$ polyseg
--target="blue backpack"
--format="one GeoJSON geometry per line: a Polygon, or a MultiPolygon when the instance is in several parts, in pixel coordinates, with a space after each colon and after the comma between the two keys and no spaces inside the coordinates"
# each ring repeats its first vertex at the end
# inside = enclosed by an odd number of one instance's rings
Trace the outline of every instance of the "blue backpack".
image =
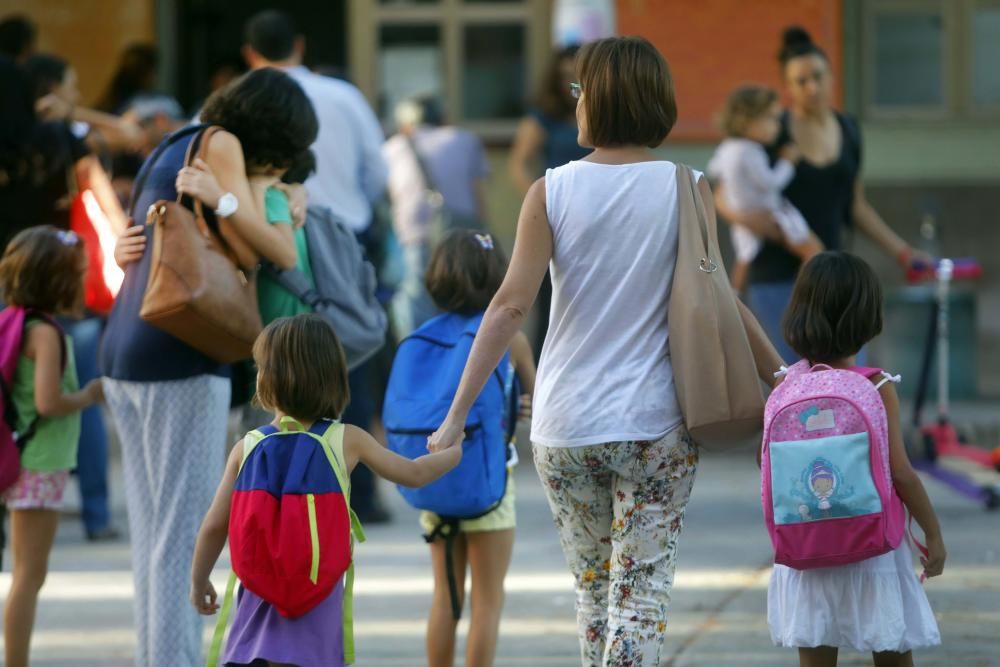
{"type": "MultiPolygon", "coordinates": [[[[392,367],[384,403],[383,419],[387,433],[389,449],[412,460],[427,453],[427,438],[443,423],[456,392],[483,315],[466,316],[454,313],[447,313],[429,320],[400,343],[392,367]]],[[[415,508],[436,513],[447,523],[477,518],[498,507],[504,497],[507,481],[508,443],[517,412],[509,413],[508,403],[517,400],[517,391],[511,391],[510,353],[506,353],[470,410],[463,447],[463,457],[459,466],[429,485],[416,489],[398,487],[405,500],[415,508]]]]}

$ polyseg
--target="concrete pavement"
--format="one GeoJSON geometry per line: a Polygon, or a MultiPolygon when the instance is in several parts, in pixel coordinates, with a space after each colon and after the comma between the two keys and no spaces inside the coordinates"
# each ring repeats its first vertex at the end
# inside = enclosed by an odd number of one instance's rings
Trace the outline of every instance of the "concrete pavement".
{"type": "MultiPolygon", "coordinates": [[[[751,454],[704,457],[683,536],[664,659],[669,666],[797,665],[795,652],[772,648],[767,632],[765,610],[770,551],[760,514],[758,476],[751,454]]],[[[42,594],[33,652],[35,666],[125,667],[132,664],[131,578],[128,544],[91,545],[85,542],[78,519],[64,519],[52,560],[52,574],[42,594]]],[[[519,526],[496,667],[574,667],[579,666],[572,587],[543,494],[527,456],[517,472],[519,526]]],[[[943,523],[950,556],[945,575],[926,584],[942,630],[945,646],[916,656],[918,665],[949,667],[1000,667],[1000,513],[985,513],[930,481],[928,486],[943,523]]],[[[431,591],[428,551],[417,531],[414,515],[391,488],[383,488],[397,518],[391,525],[369,527],[369,541],[359,548],[355,614],[359,665],[367,667],[423,666],[423,622],[431,591]]],[[[114,500],[118,522],[124,525],[120,478],[115,475],[114,500]]],[[[870,665],[870,657],[844,654],[841,665],[870,665]]],[[[224,586],[226,571],[220,567],[215,576],[217,587],[224,586]]],[[[9,576],[0,573],[0,595],[6,592],[9,576]]],[[[213,625],[206,623],[206,638],[213,625]]]]}

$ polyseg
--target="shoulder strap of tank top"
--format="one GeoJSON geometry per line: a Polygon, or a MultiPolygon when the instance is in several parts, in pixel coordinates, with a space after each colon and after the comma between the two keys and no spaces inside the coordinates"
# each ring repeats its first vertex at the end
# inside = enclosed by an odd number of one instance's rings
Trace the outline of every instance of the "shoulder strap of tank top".
{"type": "Polygon", "coordinates": [[[194,133],[199,133],[209,126],[204,123],[183,128],[175,132],[161,142],[143,165],[137,177],[132,189],[130,201],[127,209],[129,217],[134,217],[134,208],[140,196],[150,171],[168,147],[180,140],[194,133]]]}

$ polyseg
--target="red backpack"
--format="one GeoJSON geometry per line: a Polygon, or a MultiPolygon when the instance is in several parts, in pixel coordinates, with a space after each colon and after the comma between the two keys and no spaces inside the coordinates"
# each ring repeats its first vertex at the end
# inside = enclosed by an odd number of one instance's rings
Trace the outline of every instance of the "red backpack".
{"type": "Polygon", "coordinates": [[[364,532],[349,503],[349,477],[343,450],[344,425],[320,419],[307,431],[292,417],[283,417],[280,429],[269,425],[248,433],[243,442],[243,458],[232,495],[228,535],[232,571],[206,664],[217,665],[237,578],[245,588],[272,605],[283,616],[294,619],[307,613],[333,593],[339,581],[344,577],[342,616],[346,664],[354,663],[352,596],[353,580],[353,544],[364,540],[364,532]]]}
{"type": "Polygon", "coordinates": [[[55,327],[60,333],[62,369],[65,370],[66,359],[65,338],[61,326],[51,317],[41,312],[16,306],[9,306],[0,311],[0,400],[0,464],[0,493],[4,492],[16,482],[20,472],[20,456],[25,447],[36,431],[40,417],[36,417],[23,431],[19,432],[17,428],[19,415],[13,400],[12,389],[15,373],[23,342],[26,321],[30,317],[40,319],[55,327]]]}

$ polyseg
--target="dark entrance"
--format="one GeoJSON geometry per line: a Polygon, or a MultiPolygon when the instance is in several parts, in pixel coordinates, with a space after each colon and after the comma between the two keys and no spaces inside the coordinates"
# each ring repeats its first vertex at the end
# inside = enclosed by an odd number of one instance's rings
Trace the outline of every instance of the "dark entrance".
{"type": "Polygon", "coordinates": [[[240,52],[244,22],[252,15],[266,9],[278,9],[291,15],[300,31],[306,38],[306,65],[324,73],[342,77],[346,75],[347,53],[346,0],[239,0],[176,0],[177,21],[176,70],[176,95],[185,108],[196,108],[209,93],[213,74],[223,68],[245,67],[240,52]]]}

